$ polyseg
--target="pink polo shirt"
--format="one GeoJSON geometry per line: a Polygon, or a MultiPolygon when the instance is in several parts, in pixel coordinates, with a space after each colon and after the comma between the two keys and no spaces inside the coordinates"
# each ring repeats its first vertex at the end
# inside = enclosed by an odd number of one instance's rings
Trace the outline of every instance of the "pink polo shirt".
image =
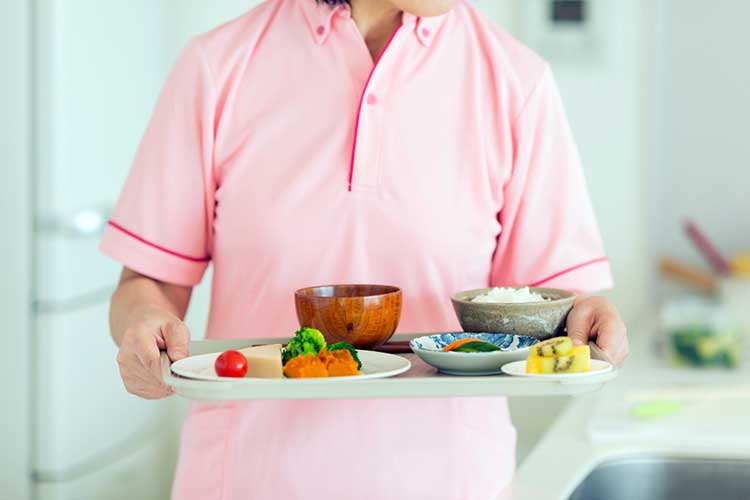
{"type": "MultiPolygon", "coordinates": [[[[411,332],[458,329],[449,298],[455,291],[492,285],[545,285],[589,292],[611,286],[610,273],[585,185],[576,149],[550,70],[545,63],[462,0],[448,15],[420,19],[408,14],[375,65],[347,7],[331,8],[311,0],[269,0],[237,19],[193,40],[181,55],[163,91],[102,244],[103,251],[134,270],[162,281],[190,286],[199,283],[209,262],[215,265],[208,338],[290,336],[297,327],[292,291],[314,284],[357,282],[395,284],[405,291],[400,331],[411,332]]],[[[504,397],[471,399],[303,401],[265,401],[218,404],[195,403],[184,426],[174,494],[175,499],[294,499],[357,498],[361,500],[451,499],[481,500],[495,498],[513,476],[515,436],[504,397]]]]}

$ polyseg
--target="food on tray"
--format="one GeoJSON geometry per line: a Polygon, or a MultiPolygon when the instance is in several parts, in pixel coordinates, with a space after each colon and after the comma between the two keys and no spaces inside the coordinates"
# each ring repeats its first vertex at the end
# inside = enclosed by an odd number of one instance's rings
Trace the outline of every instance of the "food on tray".
{"type": "Polygon", "coordinates": [[[346,376],[354,376],[359,375],[359,364],[354,358],[351,352],[347,349],[339,349],[334,351],[324,350],[318,355],[319,359],[324,363],[327,369],[329,377],[346,376]]]}
{"type": "Polygon", "coordinates": [[[323,361],[317,356],[312,354],[302,354],[291,359],[284,365],[284,376],[291,378],[315,378],[328,377],[328,373],[327,368],[323,361]]]}
{"type": "Polygon", "coordinates": [[[247,361],[247,370],[246,377],[261,378],[283,378],[282,353],[282,344],[272,344],[270,345],[264,345],[242,349],[239,352],[244,356],[247,361]]]}
{"type": "Polygon", "coordinates": [[[588,372],[590,369],[590,351],[588,345],[572,347],[565,355],[556,355],[548,356],[532,354],[527,358],[526,367],[526,372],[532,374],[559,374],[588,372]]]}
{"type": "Polygon", "coordinates": [[[284,374],[290,378],[314,378],[325,377],[354,376],[359,375],[358,364],[348,349],[342,349],[331,351],[323,348],[317,356],[310,354],[306,354],[295,357],[288,361],[284,368],[284,374]]]}
{"type": "Polygon", "coordinates": [[[351,344],[344,342],[338,342],[328,347],[328,351],[348,350],[354,360],[357,364],[358,371],[361,368],[362,364],[359,358],[357,351],[351,344]]]}
{"type": "Polygon", "coordinates": [[[301,328],[284,349],[281,344],[264,345],[246,348],[239,351],[226,351],[216,359],[215,370],[218,376],[238,378],[246,377],[259,378],[309,378],[351,376],[359,375],[362,364],[354,347],[346,342],[339,342],[328,347],[321,331],[310,328],[301,328]]]}
{"type": "Polygon", "coordinates": [[[287,345],[283,351],[283,364],[286,365],[289,360],[301,355],[311,354],[315,356],[323,349],[328,348],[324,337],[320,331],[316,329],[308,328],[303,327],[296,332],[295,336],[287,345]]]}
{"type": "Polygon", "coordinates": [[[474,338],[463,338],[452,342],[441,350],[444,352],[461,352],[466,353],[489,352],[497,351],[501,350],[498,346],[480,339],[474,338]]]}
{"type": "Polygon", "coordinates": [[[483,303],[518,303],[541,302],[547,300],[542,295],[530,291],[529,287],[518,288],[495,287],[486,292],[471,299],[472,302],[483,303]]]}
{"type": "Polygon", "coordinates": [[[217,375],[221,377],[241,378],[244,377],[248,370],[248,362],[243,354],[234,350],[229,350],[218,356],[215,362],[214,367],[217,375]]]}
{"type": "Polygon", "coordinates": [[[290,378],[308,378],[350,376],[360,375],[359,370],[362,366],[355,348],[346,342],[338,342],[328,347],[321,332],[315,329],[307,328],[301,328],[283,350],[283,374],[290,378]]]}
{"type": "Polygon", "coordinates": [[[566,356],[573,348],[573,342],[569,337],[565,336],[566,337],[556,337],[541,342],[535,345],[530,348],[530,355],[542,356],[543,357],[566,356]]]}
{"type": "Polygon", "coordinates": [[[453,352],[472,353],[491,352],[500,351],[500,347],[488,342],[484,341],[477,341],[473,342],[468,342],[456,347],[453,352]]]}
{"type": "Polygon", "coordinates": [[[461,338],[463,339],[458,339],[450,343],[441,350],[444,352],[449,352],[454,350],[458,347],[465,343],[481,341],[480,339],[474,338],[461,338]]]}

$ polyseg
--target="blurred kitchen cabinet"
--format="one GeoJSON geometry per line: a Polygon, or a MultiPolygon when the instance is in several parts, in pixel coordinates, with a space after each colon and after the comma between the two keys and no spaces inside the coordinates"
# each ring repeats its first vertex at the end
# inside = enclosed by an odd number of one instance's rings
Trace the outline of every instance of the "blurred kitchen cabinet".
{"type": "Polygon", "coordinates": [[[115,360],[117,350],[109,335],[107,327],[108,304],[106,300],[96,304],[79,307],[73,306],[69,312],[45,312],[37,315],[36,326],[37,338],[35,356],[36,379],[35,403],[37,430],[36,428],[35,472],[38,477],[63,477],[66,471],[75,471],[88,467],[102,466],[117,451],[131,449],[134,438],[151,432],[158,433],[160,416],[164,413],[162,403],[142,400],[128,394],[123,388],[115,360]]]}
{"type": "Polygon", "coordinates": [[[157,437],[144,446],[97,471],[72,478],[68,480],[39,483],[37,490],[37,500],[164,500],[169,498],[170,483],[164,481],[165,471],[159,465],[164,453],[164,439],[157,437]],[[156,464],[154,467],[144,468],[143,464],[156,464]]]}
{"type": "Polygon", "coordinates": [[[2,409],[0,416],[0,499],[27,500],[30,496],[31,485],[28,479],[30,473],[31,403],[31,385],[29,365],[31,342],[31,316],[29,312],[32,286],[29,272],[32,266],[31,209],[30,195],[32,190],[31,180],[32,135],[29,108],[31,100],[31,13],[30,2],[18,1],[2,1],[0,5],[0,66],[2,70],[0,81],[0,141],[2,181],[0,188],[0,225],[3,235],[0,239],[0,261],[5,264],[0,274],[0,314],[2,318],[4,347],[0,352],[0,379],[2,383],[2,409]]]}

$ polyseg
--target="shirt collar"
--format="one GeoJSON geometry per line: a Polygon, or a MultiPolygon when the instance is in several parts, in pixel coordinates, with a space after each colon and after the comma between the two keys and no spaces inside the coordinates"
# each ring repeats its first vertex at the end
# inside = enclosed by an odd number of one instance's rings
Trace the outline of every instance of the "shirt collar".
{"type": "Polygon", "coordinates": [[[403,15],[402,26],[410,28],[421,43],[425,46],[429,46],[435,38],[438,30],[447,16],[449,14],[444,14],[439,16],[427,17],[419,17],[409,13],[404,12],[403,15]]]}
{"type": "MultiPolygon", "coordinates": [[[[334,23],[334,19],[338,18],[347,19],[351,17],[350,7],[346,5],[338,5],[334,7],[312,0],[298,0],[311,34],[315,42],[320,45],[324,44],[328,39],[334,23]]],[[[404,12],[402,19],[402,26],[411,30],[420,42],[425,46],[429,46],[434,38],[438,29],[447,15],[428,17],[420,17],[404,12]]]]}

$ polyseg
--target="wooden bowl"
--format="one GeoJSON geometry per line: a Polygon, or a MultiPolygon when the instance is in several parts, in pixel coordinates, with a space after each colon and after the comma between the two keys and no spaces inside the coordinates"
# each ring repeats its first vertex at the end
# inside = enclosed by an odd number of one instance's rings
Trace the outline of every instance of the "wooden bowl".
{"type": "Polygon", "coordinates": [[[402,305],[402,294],[400,289],[394,286],[376,285],[332,285],[304,288],[295,292],[295,303],[298,320],[302,327],[316,328],[322,332],[329,344],[341,341],[348,342],[357,348],[368,349],[384,344],[391,338],[399,323],[402,305]]]}

